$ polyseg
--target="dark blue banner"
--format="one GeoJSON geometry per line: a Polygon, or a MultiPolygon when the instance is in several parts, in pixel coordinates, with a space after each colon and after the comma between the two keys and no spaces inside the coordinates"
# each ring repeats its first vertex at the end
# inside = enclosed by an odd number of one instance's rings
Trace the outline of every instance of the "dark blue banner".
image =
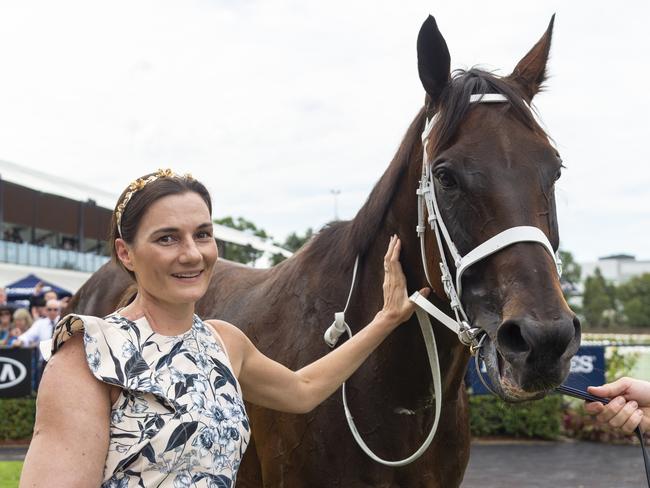
{"type": "MultiPolygon", "coordinates": [[[[592,385],[594,386],[601,385],[605,382],[605,346],[581,346],[576,355],[572,358],[570,374],[564,384],[582,390],[586,390],[586,387],[592,385]]],[[[476,370],[474,358],[471,358],[465,381],[470,393],[478,395],[491,394],[481,382],[479,378],[476,370]]],[[[488,381],[487,374],[485,370],[485,366],[481,364],[483,378],[488,381]]]]}
{"type": "Polygon", "coordinates": [[[33,384],[33,374],[34,370],[33,359],[35,357],[33,349],[11,348],[0,348],[0,398],[13,398],[26,396],[32,394],[33,384]]]}

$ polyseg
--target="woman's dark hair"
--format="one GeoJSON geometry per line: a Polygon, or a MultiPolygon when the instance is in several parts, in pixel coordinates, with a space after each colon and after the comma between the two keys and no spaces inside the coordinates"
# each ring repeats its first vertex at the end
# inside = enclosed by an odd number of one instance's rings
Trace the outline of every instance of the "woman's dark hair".
{"type": "MultiPolygon", "coordinates": [[[[188,175],[183,176],[174,174],[170,176],[163,176],[144,185],[141,189],[132,192],[132,184],[124,190],[119,198],[112,216],[109,237],[109,248],[112,259],[135,280],[135,274],[124,266],[117,256],[115,245],[115,239],[122,238],[128,245],[133,243],[141,221],[148,208],[159,199],[173,195],[180,195],[186,193],[197,193],[207,205],[211,217],[212,209],[211,198],[207,189],[202,183],[188,175]],[[122,211],[119,228],[117,220],[118,210],[128,193],[133,193],[122,211]]],[[[157,173],[151,173],[140,177],[136,182],[146,180],[157,173]]]]}

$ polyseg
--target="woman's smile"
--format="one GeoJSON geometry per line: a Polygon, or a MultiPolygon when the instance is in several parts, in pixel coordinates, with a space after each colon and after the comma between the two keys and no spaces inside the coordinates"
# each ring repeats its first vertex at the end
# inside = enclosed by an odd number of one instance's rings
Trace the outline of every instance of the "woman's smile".
{"type": "Polygon", "coordinates": [[[180,283],[190,284],[199,282],[204,274],[204,270],[200,270],[196,271],[192,271],[180,273],[175,273],[171,275],[180,283]]]}

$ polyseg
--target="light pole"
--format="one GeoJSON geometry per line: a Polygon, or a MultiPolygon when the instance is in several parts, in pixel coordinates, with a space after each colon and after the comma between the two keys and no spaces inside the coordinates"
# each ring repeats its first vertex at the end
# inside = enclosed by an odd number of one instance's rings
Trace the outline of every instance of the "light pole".
{"type": "Polygon", "coordinates": [[[338,195],[342,192],[338,189],[331,189],[330,192],[334,197],[334,220],[337,221],[339,220],[338,211],[338,195]]]}

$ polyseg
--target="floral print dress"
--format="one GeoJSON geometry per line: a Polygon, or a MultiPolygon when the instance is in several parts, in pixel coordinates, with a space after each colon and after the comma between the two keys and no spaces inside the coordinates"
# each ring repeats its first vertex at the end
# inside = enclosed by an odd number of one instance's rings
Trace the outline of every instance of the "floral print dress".
{"type": "Polygon", "coordinates": [[[184,488],[189,487],[232,488],[240,462],[250,438],[250,429],[240,390],[227,355],[207,325],[195,314],[191,329],[179,336],[163,336],[152,331],[145,317],[132,322],[116,312],[104,318],[71,314],[62,319],[56,326],[52,341],[42,345],[47,360],[75,333],[83,331],[85,350],[89,367],[98,380],[121,388],[121,394],[111,409],[110,444],[105,465],[103,488],[158,487],[184,488]]]}

